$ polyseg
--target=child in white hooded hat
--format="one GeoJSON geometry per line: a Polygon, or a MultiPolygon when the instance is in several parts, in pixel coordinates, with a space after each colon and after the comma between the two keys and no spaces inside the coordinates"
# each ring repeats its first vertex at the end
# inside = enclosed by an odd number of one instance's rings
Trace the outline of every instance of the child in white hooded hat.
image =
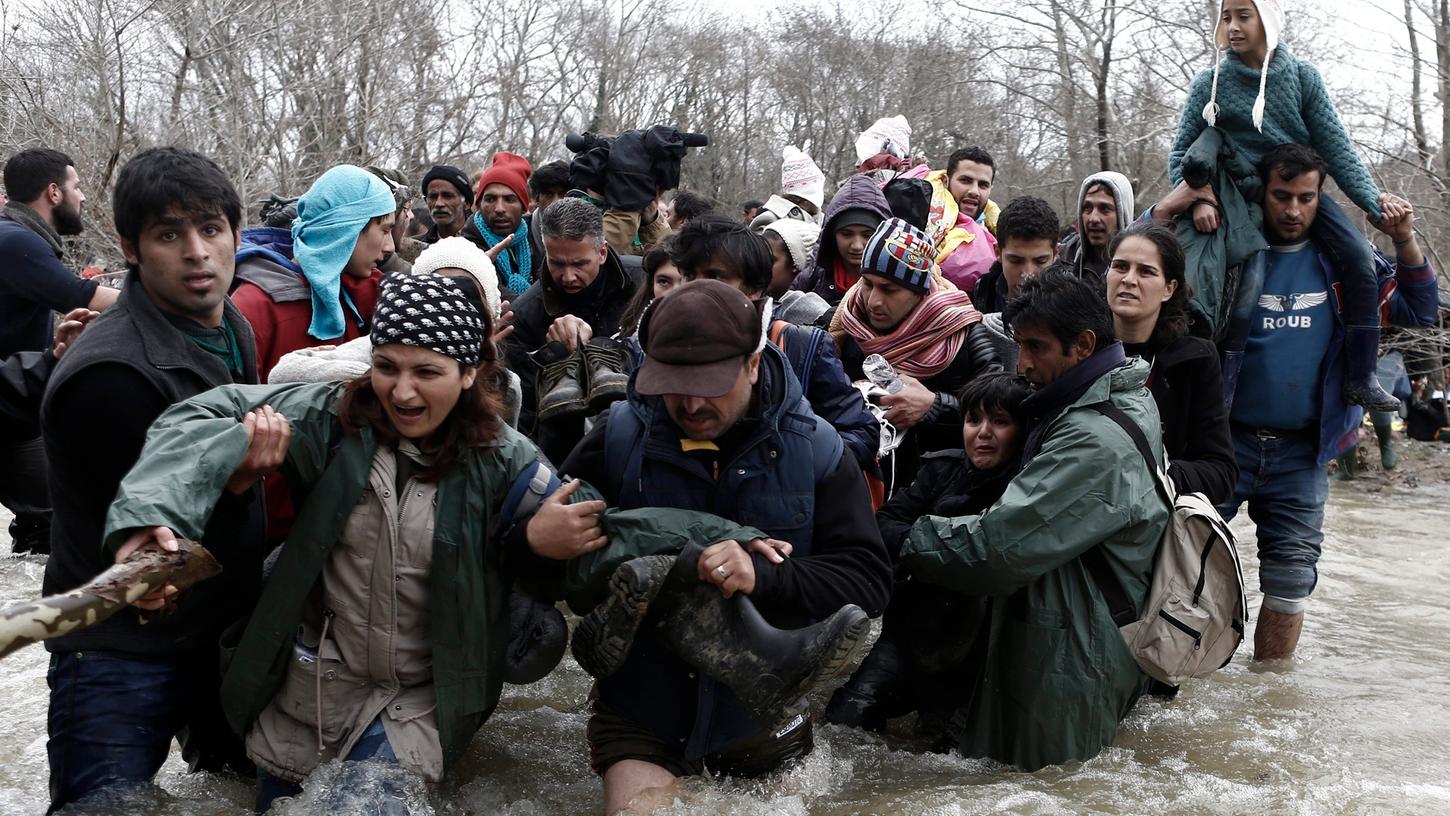
{"type": "MultiPolygon", "coordinates": [[[[1256,167],[1275,146],[1292,143],[1314,147],[1345,194],[1374,220],[1403,217],[1409,204],[1396,196],[1381,194],[1342,124],[1318,71],[1309,63],[1295,58],[1281,39],[1286,16],[1279,0],[1222,0],[1214,40],[1223,54],[1214,68],[1201,73],[1192,83],[1169,159],[1169,180],[1183,186],[1182,160],[1204,129],[1217,126],[1256,167]]],[[[1342,282],[1344,323],[1347,331],[1345,401],[1381,411],[1399,403],[1380,388],[1374,376],[1379,329],[1378,286],[1372,248],[1332,198],[1322,197],[1312,233],[1318,247],[1334,258],[1342,282]]],[[[1212,194],[1206,191],[1192,209],[1194,224],[1201,232],[1213,232],[1219,225],[1212,194]]]]}

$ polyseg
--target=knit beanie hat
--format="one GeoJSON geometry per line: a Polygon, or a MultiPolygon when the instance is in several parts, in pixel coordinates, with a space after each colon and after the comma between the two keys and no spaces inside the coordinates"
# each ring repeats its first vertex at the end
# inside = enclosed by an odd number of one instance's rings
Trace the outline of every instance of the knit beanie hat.
{"type": "Polygon", "coordinates": [[[924,294],[929,292],[936,249],[929,237],[921,230],[900,218],[892,218],[882,221],[867,243],[862,263],[862,274],[874,274],[889,278],[914,291],[924,294]]]}
{"type": "Polygon", "coordinates": [[[392,191],[399,210],[408,206],[416,196],[407,178],[400,170],[372,165],[368,165],[364,169],[380,178],[389,186],[392,191]]]}
{"type": "Polygon", "coordinates": [[[438,241],[424,249],[413,264],[414,274],[437,273],[445,269],[461,269],[476,278],[483,291],[487,306],[493,318],[497,319],[500,314],[500,296],[498,276],[493,262],[485,252],[470,240],[461,236],[453,236],[438,241]]]}
{"type": "Polygon", "coordinates": [[[823,206],[824,196],[825,176],[810,156],[794,146],[787,145],[783,151],[781,194],[795,196],[813,204],[818,210],[823,206]]]}
{"type": "MultiPolygon", "coordinates": [[[[1257,98],[1252,111],[1252,122],[1261,133],[1265,113],[1266,99],[1266,87],[1269,65],[1278,46],[1285,22],[1285,15],[1279,0],[1253,0],[1265,35],[1266,49],[1265,57],[1260,70],[1260,84],[1257,98]]],[[[1216,100],[1222,58],[1218,58],[1215,64],[1210,100],[1205,107],[1202,114],[1209,126],[1214,126],[1220,109],[1216,100]]],[[[1230,48],[1227,31],[1221,13],[1214,34],[1216,47],[1222,51],[1230,48]]]]}
{"type": "Polygon", "coordinates": [[[297,202],[297,217],[292,221],[293,259],[311,288],[312,314],[307,334],[321,341],[340,337],[346,329],[341,298],[341,276],[352,255],[361,233],[372,218],[394,214],[396,205],[392,191],[382,179],[357,166],[340,165],[325,172],[297,202]]]}
{"type": "Polygon", "coordinates": [[[527,181],[532,172],[532,166],[526,158],[507,151],[500,151],[495,153],[488,168],[481,174],[475,189],[473,199],[475,207],[481,199],[484,188],[491,184],[503,184],[513,191],[522,203],[526,212],[530,206],[527,181]]]}
{"type": "Polygon", "coordinates": [[[484,319],[456,284],[442,275],[392,274],[383,281],[370,338],[374,347],[392,344],[401,344],[428,349],[452,358],[467,368],[480,364],[486,338],[484,319]]]}
{"type": "Polygon", "coordinates": [[[858,165],[866,162],[873,157],[883,153],[889,154],[897,159],[904,159],[910,154],[910,125],[904,116],[898,116],[878,119],[873,125],[859,135],[855,143],[858,165]]]}
{"type": "Polygon", "coordinates": [[[472,188],[468,175],[458,167],[447,165],[436,165],[431,168],[422,179],[421,186],[422,195],[426,196],[430,182],[437,180],[444,180],[455,186],[461,197],[468,201],[472,195],[472,188]]]}
{"type": "Polygon", "coordinates": [[[781,219],[768,224],[764,229],[764,233],[772,233],[780,238],[785,247],[795,274],[799,274],[806,266],[814,255],[821,231],[820,226],[810,222],[805,222],[794,219],[781,219]]]}

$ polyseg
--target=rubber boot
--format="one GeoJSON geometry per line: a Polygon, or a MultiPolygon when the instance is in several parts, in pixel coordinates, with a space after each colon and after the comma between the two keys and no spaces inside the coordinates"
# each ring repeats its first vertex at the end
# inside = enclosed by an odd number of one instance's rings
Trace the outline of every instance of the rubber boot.
{"type": "Polygon", "coordinates": [[[1361,406],[1370,411],[1399,411],[1399,400],[1384,390],[1381,386],[1376,375],[1379,341],[1379,328],[1375,326],[1347,326],[1345,340],[1345,382],[1342,393],[1344,400],[1349,404],[1361,406]]]}
{"type": "Polygon", "coordinates": [[[1351,481],[1355,479],[1357,472],[1358,445],[1356,445],[1337,458],[1337,467],[1333,478],[1338,481],[1351,481]]]}
{"type": "Polygon", "coordinates": [[[565,652],[568,639],[568,627],[559,608],[516,588],[510,593],[509,610],[510,632],[508,646],[505,656],[503,677],[505,682],[516,685],[526,685],[542,679],[558,665],[565,652]]]}
{"type": "Polygon", "coordinates": [[[628,375],[624,373],[625,361],[623,349],[613,340],[603,339],[582,345],[584,365],[589,383],[587,398],[590,413],[595,413],[605,410],[613,403],[626,397],[628,375]]]}
{"type": "Polygon", "coordinates": [[[892,638],[884,635],[876,641],[870,652],[847,682],[833,694],[824,712],[825,722],[880,732],[884,731],[888,720],[908,714],[914,707],[907,693],[905,671],[900,654],[900,645],[892,638]]]}
{"type": "Polygon", "coordinates": [[[12,554],[48,554],[50,550],[50,529],[51,523],[50,514],[48,510],[44,513],[16,513],[9,526],[9,533],[12,544],[12,554]]]}
{"type": "Polygon", "coordinates": [[[1395,469],[1398,463],[1397,456],[1394,449],[1392,420],[1380,420],[1376,418],[1372,418],[1377,441],[1380,453],[1381,463],[1384,470],[1389,471],[1395,469]]]}
{"type": "Polygon", "coordinates": [[[746,595],[739,593],[724,599],[716,585],[698,580],[697,560],[704,548],[694,543],[682,552],[654,603],[660,634],[680,658],[731,690],[759,724],[770,729],[799,714],[804,696],[820,684],[841,674],[865,644],[869,631],[869,618],[860,607],[848,604],[821,622],[799,629],[781,630],[766,621],[746,595]]]}
{"type": "Polygon", "coordinates": [[[581,619],[575,630],[572,641],[572,651],[580,667],[596,678],[606,678],[615,673],[625,661],[639,629],[676,560],[674,555],[652,555],[631,560],[618,567],[609,579],[607,597],[595,609],[581,619]]]}
{"type": "Polygon", "coordinates": [[[584,394],[584,370],[581,355],[577,352],[569,352],[566,346],[557,341],[552,341],[529,355],[539,367],[536,384],[536,413],[538,421],[545,421],[555,417],[584,411],[587,406],[584,394]]]}
{"type": "Polygon", "coordinates": [[[1261,607],[1254,637],[1254,649],[1253,660],[1258,661],[1278,660],[1288,658],[1294,655],[1302,630],[1304,613],[1285,614],[1261,607]]]}

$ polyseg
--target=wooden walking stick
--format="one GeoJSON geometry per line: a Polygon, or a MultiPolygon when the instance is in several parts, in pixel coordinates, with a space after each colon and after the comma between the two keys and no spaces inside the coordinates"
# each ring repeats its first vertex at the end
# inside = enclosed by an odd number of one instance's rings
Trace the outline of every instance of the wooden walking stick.
{"type": "Polygon", "coordinates": [[[179,550],[175,553],[151,547],[135,552],[124,561],[114,565],[81,587],[65,593],[15,604],[0,612],[0,659],[31,643],[68,634],[99,623],[152,591],[169,584],[181,590],[221,573],[222,567],[199,542],[178,538],[179,550]]]}

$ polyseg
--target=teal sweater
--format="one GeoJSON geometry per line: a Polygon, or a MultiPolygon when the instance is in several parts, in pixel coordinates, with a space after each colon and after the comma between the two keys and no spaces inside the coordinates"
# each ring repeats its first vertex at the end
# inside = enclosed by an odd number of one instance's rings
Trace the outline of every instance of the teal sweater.
{"type": "MultiPolygon", "coordinates": [[[[1294,143],[1312,146],[1328,164],[1330,176],[1357,206],[1377,219],[1381,216],[1378,202],[1379,190],[1361,160],[1338,115],[1320,75],[1310,63],[1295,59],[1286,45],[1280,44],[1269,64],[1263,132],[1253,127],[1252,110],[1259,91],[1260,72],[1245,65],[1233,51],[1228,52],[1221,65],[1217,102],[1220,108],[1216,123],[1256,165],[1267,151],[1281,144],[1294,143]]],[[[1169,179],[1176,186],[1182,179],[1181,160],[1207,124],[1201,113],[1212,96],[1213,69],[1200,73],[1191,84],[1169,160],[1169,179]]]]}

